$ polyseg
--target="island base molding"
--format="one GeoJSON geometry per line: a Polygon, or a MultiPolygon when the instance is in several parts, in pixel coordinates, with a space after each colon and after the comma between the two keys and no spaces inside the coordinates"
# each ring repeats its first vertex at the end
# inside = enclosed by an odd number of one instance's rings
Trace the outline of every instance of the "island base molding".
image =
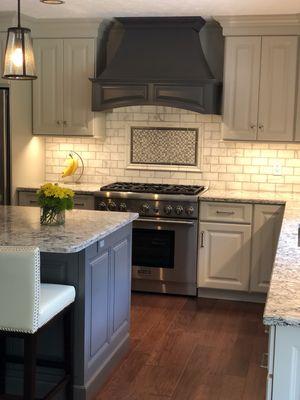
{"type": "Polygon", "coordinates": [[[94,399],[96,395],[99,391],[109,376],[114,367],[116,367],[121,360],[125,357],[129,350],[130,344],[130,339],[129,333],[115,350],[111,357],[99,370],[92,378],[87,384],[86,387],[78,386],[74,385],[74,400],[90,400],[94,399]]]}

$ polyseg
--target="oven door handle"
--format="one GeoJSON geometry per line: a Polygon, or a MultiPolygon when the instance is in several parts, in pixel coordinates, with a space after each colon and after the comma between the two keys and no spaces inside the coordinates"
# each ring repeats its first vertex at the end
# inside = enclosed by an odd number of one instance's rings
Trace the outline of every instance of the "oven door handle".
{"type": "Polygon", "coordinates": [[[195,222],[194,221],[176,220],[161,219],[149,218],[139,218],[134,222],[139,222],[137,221],[143,222],[147,222],[164,223],[181,225],[185,225],[194,226],[195,222]]]}

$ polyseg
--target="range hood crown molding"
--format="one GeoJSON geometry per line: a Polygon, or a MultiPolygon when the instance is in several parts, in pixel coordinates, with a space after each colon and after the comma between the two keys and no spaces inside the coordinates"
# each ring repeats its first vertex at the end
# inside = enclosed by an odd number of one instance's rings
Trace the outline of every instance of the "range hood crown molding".
{"type": "Polygon", "coordinates": [[[206,23],[202,17],[154,17],[136,18],[124,17],[115,19],[124,29],[123,37],[113,57],[98,77],[92,80],[93,84],[93,111],[101,111],[123,106],[138,105],[161,105],[181,108],[203,113],[219,113],[220,108],[221,84],[213,75],[209,67],[202,49],[199,34],[200,30],[206,23]]]}

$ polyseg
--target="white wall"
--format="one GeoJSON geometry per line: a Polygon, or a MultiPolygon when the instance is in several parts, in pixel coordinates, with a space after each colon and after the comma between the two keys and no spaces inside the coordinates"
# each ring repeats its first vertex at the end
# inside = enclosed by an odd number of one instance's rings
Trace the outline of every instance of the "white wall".
{"type": "Polygon", "coordinates": [[[11,144],[12,190],[12,199],[15,203],[15,190],[17,186],[30,185],[42,182],[45,177],[45,145],[44,147],[45,138],[32,137],[32,115],[31,92],[31,82],[10,82],[10,102],[11,144]]]}

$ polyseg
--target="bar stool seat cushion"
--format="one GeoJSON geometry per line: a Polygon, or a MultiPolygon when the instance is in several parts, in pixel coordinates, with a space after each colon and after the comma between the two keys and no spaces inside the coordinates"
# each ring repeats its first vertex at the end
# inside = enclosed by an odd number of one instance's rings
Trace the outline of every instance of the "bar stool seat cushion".
{"type": "Polygon", "coordinates": [[[58,314],[69,305],[74,302],[75,298],[75,288],[72,286],[56,284],[48,284],[42,283],[40,287],[40,296],[39,319],[39,329],[48,322],[54,317],[58,314]]]}

